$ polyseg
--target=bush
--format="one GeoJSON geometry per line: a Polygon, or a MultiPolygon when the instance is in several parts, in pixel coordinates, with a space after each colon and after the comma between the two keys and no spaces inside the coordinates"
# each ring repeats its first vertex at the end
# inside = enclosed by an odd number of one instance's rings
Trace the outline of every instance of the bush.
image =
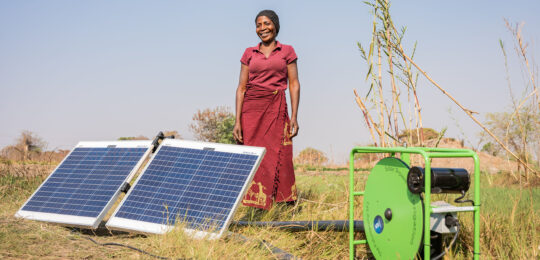
{"type": "Polygon", "coordinates": [[[47,143],[43,139],[32,132],[26,130],[21,132],[20,136],[17,139],[15,144],[4,148],[1,151],[2,157],[11,160],[21,160],[21,161],[38,159],[44,151],[46,147],[47,143]]]}
{"type": "Polygon", "coordinates": [[[310,147],[308,147],[300,152],[298,156],[295,159],[295,164],[298,164],[314,166],[320,166],[322,165],[328,161],[328,159],[324,153],[324,152],[318,150],[310,147]]]}
{"type": "Polygon", "coordinates": [[[163,134],[167,137],[173,136],[175,140],[176,139],[183,139],[181,135],[177,132],[179,131],[172,130],[170,131],[164,131],[163,134]]]}
{"type": "MultiPolygon", "coordinates": [[[[419,138],[417,133],[421,131],[417,131],[417,129],[412,129],[410,130],[406,130],[402,131],[400,135],[398,137],[400,140],[408,142],[410,136],[412,140],[412,141],[411,145],[415,145],[419,143],[418,142],[419,138]]],[[[439,138],[440,133],[431,128],[421,128],[421,130],[423,134],[424,141],[426,141],[439,138]]]]}
{"type": "Polygon", "coordinates": [[[192,118],[194,122],[190,125],[190,129],[194,134],[196,139],[201,141],[233,144],[231,143],[236,143],[233,136],[232,132],[235,122],[235,117],[231,111],[226,107],[220,106],[213,109],[198,110],[192,118]]]}

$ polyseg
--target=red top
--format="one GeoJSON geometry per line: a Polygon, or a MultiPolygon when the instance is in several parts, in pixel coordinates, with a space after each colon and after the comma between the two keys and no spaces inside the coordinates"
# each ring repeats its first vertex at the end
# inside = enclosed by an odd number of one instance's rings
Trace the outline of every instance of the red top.
{"type": "Polygon", "coordinates": [[[297,58],[296,54],[292,46],[283,44],[277,41],[276,42],[276,46],[267,59],[262,52],[259,51],[260,42],[257,46],[247,48],[244,53],[240,61],[249,67],[249,71],[248,82],[246,86],[248,89],[254,85],[267,88],[274,90],[276,89],[283,90],[287,89],[287,84],[288,74],[287,65],[295,61],[297,58]]]}

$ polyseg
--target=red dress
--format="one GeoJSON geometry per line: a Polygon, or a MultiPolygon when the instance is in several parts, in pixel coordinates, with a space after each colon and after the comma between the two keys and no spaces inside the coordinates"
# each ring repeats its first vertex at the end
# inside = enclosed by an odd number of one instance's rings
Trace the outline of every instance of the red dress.
{"type": "Polygon", "coordinates": [[[249,75],[242,110],[241,121],[244,143],[245,145],[265,147],[266,153],[242,202],[247,206],[269,209],[274,202],[293,201],[297,199],[294,171],[292,160],[292,141],[290,137],[291,132],[285,92],[288,78],[287,65],[295,61],[297,57],[292,46],[282,44],[277,42],[276,47],[267,59],[258,46],[247,48],[240,61],[249,67],[249,75]]]}

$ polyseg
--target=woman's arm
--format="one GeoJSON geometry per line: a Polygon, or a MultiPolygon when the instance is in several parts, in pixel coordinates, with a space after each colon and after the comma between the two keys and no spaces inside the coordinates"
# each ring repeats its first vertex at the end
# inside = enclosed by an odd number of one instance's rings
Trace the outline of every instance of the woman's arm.
{"type": "Polygon", "coordinates": [[[299,128],[297,120],[297,116],[300,96],[300,84],[298,79],[297,62],[295,61],[287,65],[289,85],[290,94],[291,102],[291,109],[292,113],[291,118],[291,138],[297,136],[299,128]]]}
{"type": "Polygon", "coordinates": [[[241,64],[241,69],[240,73],[239,82],[236,93],[236,119],[235,124],[233,130],[233,136],[238,143],[243,143],[242,129],[241,122],[241,118],[242,108],[244,100],[244,95],[246,91],[246,87],[248,80],[248,75],[249,73],[248,66],[244,64],[241,64]]]}

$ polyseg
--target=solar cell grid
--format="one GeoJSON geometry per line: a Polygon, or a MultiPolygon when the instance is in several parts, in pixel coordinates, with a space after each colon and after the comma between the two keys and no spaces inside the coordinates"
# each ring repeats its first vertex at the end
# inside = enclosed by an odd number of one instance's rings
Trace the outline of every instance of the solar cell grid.
{"type": "MultiPolygon", "coordinates": [[[[195,229],[199,230],[214,229],[218,230],[223,228],[248,179],[252,176],[252,172],[260,159],[260,155],[236,153],[174,146],[162,144],[160,148],[150,163],[134,185],[113,217],[118,218],[161,225],[171,225],[178,221],[184,222],[189,229],[195,229]]],[[[107,225],[116,226],[111,221],[107,225]]]]}
{"type": "Polygon", "coordinates": [[[47,214],[67,215],[81,217],[97,218],[101,214],[121,187],[136,165],[140,163],[144,155],[149,149],[149,143],[144,147],[76,147],[55,170],[25,204],[18,213],[18,216],[33,219],[55,222],[54,218],[47,214]],[[42,220],[40,214],[45,214],[42,220]]]}

